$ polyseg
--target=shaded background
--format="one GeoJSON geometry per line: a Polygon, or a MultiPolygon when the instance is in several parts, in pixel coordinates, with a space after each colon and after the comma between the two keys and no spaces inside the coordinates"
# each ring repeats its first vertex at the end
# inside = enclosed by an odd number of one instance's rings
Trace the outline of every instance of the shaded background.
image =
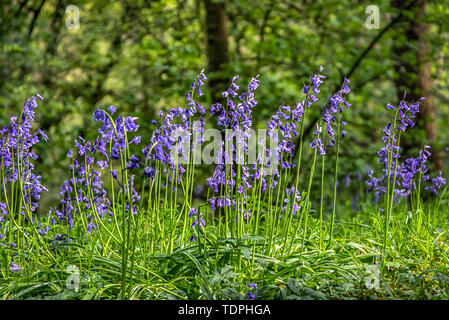
{"type": "MultiPolygon", "coordinates": [[[[19,111],[27,97],[39,92],[46,100],[40,103],[37,121],[50,137],[51,142],[39,146],[39,169],[50,192],[43,197],[44,207],[56,203],[61,182],[68,177],[66,155],[76,135],[93,138],[98,127],[90,118],[96,108],[115,105],[121,114],[138,116],[143,144],[149,140],[152,128],[151,121],[158,111],[185,105],[185,96],[194,77],[204,68],[209,79],[206,99],[210,104],[235,74],[239,74],[241,87],[245,86],[251,77],[260,74],[261,85],[256,94],[258,102],[253,118],[255,127],[264,127],[267,120],[280,104],[293,105],[302,99],[300,92],[304,81],[322,65],[327,78],[320,95],[320,104],[340,86],[345,76],[350,79],[352,109],[346,115],[348,134],[343,145],[342,180],[355,179],[369,168],[378,169],[376,153],[380,146],[380,137],[390,115],[384,108],[387,103],[398,104],[405,89],[410,101],[422,96],[427,97],[418,125],[403,141],[404,152],[411,155],[427,141],[432,145],[432,166],[440,171],[447,164],[449,81],[449,0],[407,1],[292,0],[224,1],[203,0],[131,1],[1,0],[0,35],[0,125],[5,125],[11,116],[19,111]],[[369,29],[364,25],[368,15],[364,11],[368,5],[377,5],[380,10],[380,29],[369,29]],[[77,5],[80,12],[80,29],[69,30],[65,24],[70,15],[65,11],[68,5],[77,5]]],[[[306,133],[308,140],[320,110],[315,107],[307,121],[306,133]]],[[[355,181],[351,187],[358,190],[363,182],[355,181]]]]}

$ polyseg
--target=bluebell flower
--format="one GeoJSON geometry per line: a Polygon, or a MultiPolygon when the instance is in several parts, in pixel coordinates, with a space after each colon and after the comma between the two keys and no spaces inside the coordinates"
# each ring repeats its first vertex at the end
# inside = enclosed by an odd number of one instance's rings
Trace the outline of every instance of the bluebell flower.
{"type": "Polygon", "coordinates": [[[252,290],[254,290],[258,289],[257,285],[254,283],[252,282],[247,285],[249,289],[250,288],[252,290]]]}
{"type": "Polygon", "coordinates": [[[439,190],[442,186],[446,185],[446,179],[442,177],[442,172],[440,171],[438,176],[434,178],[432,178],[432,185],[430,186],[428,186],[424,189],[432,191],[435,195],[438,194],[438,188],[439,190]]]}
{"type": "Polygon", "coordinates": [[[10,271],[12,273],[17,272],[21,272],[21,269],[19,265],[14,262],[11,262],[11,266],[10,271]]]}

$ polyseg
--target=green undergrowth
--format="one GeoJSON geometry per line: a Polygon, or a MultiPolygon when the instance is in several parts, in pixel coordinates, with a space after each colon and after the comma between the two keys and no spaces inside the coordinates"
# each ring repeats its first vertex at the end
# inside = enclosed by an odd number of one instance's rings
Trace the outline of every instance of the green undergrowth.
{"type": "MultiPolygon", "coordinates": [[[[284,237],[277,237],[270,246],[263,217],[258,233],[244,234],[238,238],[216,236],[221,225],[208,223],[195,240],[181,249],[177,249],[182,236],[174,237],[173,250],[167,250],[166,242],[171,238],[155,231],[148,212],[138,212],[141,217],[134,252],[128,266],[127,292],[130,299],[248,299],[248,283],[254,283],[258,286],[253,292],[256,299],[447,299],[449,282],[447,236],[449,211],[446,207],[427,205],[421,213],[398,207],[391,218],[388,240],[386,263],[382,266],[384,214],[368,208],[338,218],[335,227],[334,240],[330,248],[326,248],[324,238],[320,247],[319,220],[313,211],[308,220],[306,232],[302,232],[288,243],[283,242],[284,237]],[[284,248],[294,242],[290,253],[284,248]],[[379,277],[376,284],[377,269],[379,277]]],[[[7,299],[120,299],[122,276],[122,248],[110,234],[100,229],[90,234],[83,233],[76,225],[66,238],[71,238],[71,242],[51,244],[54,235],[61,231],[58,226],[53,226],[46,236],[49,247],[46,255],[39,251],[22,252],[21,272],[10,273],[6,257],[16,255],[15,247],[3,247],[1,253],[0,298],[7,299]]],[[[328,234],[329,219],[325,219],[324,234],[328,234]]],[[[175,229],[174,234],[182,235],[182,230],[175,229]]]]}

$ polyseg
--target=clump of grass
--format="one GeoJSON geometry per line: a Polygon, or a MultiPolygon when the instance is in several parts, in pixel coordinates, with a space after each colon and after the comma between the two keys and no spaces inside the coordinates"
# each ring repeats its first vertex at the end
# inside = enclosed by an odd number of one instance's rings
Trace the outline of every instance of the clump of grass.
{"type": "Polygon", "coordinates": [[[30,98],[19,117],[11,118],[10,124],[1,130],[0,254],[0,296],[6,299],[38,298],[91,299],[263,299],[401,298],[447,297],[447,248],[445,244],[448,211],[442,174],[431,179],[425,163],[430,154],[426,145],[417,157],[400,162],[400,138],[405,129],[414,125],[412,119],[419,110],[419,101],[408,105],[404,100],[394,110],[394,118],[384,131],[384,148],[379,152],[380,160],[385,166],[381,179],[371,175],[367,181],[371,193],[360,194],[357,213],[345,207],[337,212],[340,146],[347,134],[342,112],[350,106],[348,80],[326,101],[309,149],[304,144],[304,125],[309,109],[315,107],[324,77],[321,69],[306,82],[302,91],[303,99],[293,107],[282,105],[267,122],[267,131],[252,141],[252,111],[257,102],[255,93],[260,83],[257,75],[241,93],[236,76],[223,94],[224,102],[212,104],[209,109],[218,131],[206,127],[203,93],[206,76],[202,71],[194,80],[186,96],[187,106],[175,108],[158,115],[151,140],[142,149],[137,117],[116,116],[116,107],[95,111],[92,118],[100,124],[97,138],[90,142],[78,136],[68,154],[70,164],[66,180],[61,188],[61,201],[44,216],[35,215],[40,193],[46,190],[35,171],[33,145],[47,138],[44,132],[31,130],[39,95],[30,98]],[[212,160],[213,171],[201,200],[196,198],[196,187],[199,183],[198,159],[204,160],[207,139],[213,135],[224,140],[215,145],[212,160]],[[374,289],[367,281],[367,266],[381,266],[379,284],[374,289]],[[331,184],[326,184],[325,168],[328,158],[333,162],[331,184]],[[319,162],[321,188],[316,192],[312,187],[319,162]],[[302,164],[305,153],[312,155],[311,167],[307,174],[302,164]],[[430,201],[424,202],[421,195],[425,192],[434,194],[430,201]],[[320,199],[319,210],[314,209],[313,199],[320,199]],[[325,213],[325,204],[331,200],[330,214],[325,213]]]}

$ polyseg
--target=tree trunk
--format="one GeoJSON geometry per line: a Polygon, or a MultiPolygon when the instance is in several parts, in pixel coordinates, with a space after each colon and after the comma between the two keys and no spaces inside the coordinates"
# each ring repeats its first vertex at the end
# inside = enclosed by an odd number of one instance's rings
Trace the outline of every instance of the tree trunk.
{"type": "Polygon", "coordinates": [[[207,50],[208,62],[209,84],[212,94],[212,98],[215,100],[221,100],[221,92],[225,90],[228,82],[229,82],[223,71],[229,61],[228,48],[227,16],[224,7],[224,2],[222,1],[204,0],[206,13],[206,30],[207,50]]]}
{"type": "Polygon", "coordinates": [[[433,147],[431,160],[438,170],[442,170],[443,162],[441,151],[433,145],[437,139],[436,133],[437,129],[436,119],[437,115],[435,101],[431,91],[433,82],[431,70],[430,45],[430,41],[428,37],[429,29],[430,29],[429,25],[421,20],[424,18],[426,11],[425,0],[420,0],[421,6],[418,12],[418,18],[420,22],[417,26],[418,40],[419,38],[417,58],[419,67],[418,78],[418,83],[422,96],[426,97],[422,105],[422,109],[420,115],[421,124],[424,128],[426,134],[426,138],[433,147]]]}
{"type": "Polygon", "coordinates": [[[44,66],[46,69],[42,76],[43,77],[42,81],[43,85],[47,88],[52,88],[53,84],[53,78],[55,75],[53,71],[54,68],[48,62],[56,55],[60,32],[63,24],[63,18],[67,4],[67,0],[58,0],[56,5],[51,24],[51,32],[49,35],[49,40],[47,44],[46,52],[44,58],[44,66]]]}
{"type": "MultiPolygon", "coordinates": [[[[402,31],[406,37],[406,41],[395,41],[393,50],[396,56],[396,61],[395,68],[396,74],[395,81],[398,92],[398,99],[401,100],[403,96],[403,92],[407,90],[407,101],[414,101],[422,97],[426,98],[422,104],[421,109],[417,117],[417,128],[421,130],[423,134],[411,134],[404,136],[403,145],[405,153],[414,148],[422,148],[423,140],[426,140],[432,147],[432,154],[431,161],[438,170],[442,169],[443,163],[440,149],[435,148],[436,136],[436,108],[433,97],[431,92],[432,82],[428,33],[429,33],[429,25],[425,22],[426,6],[426,0],[417,0],[411,9],[412,15],[406,15],[403,19],[403,28],[399,30],[402,31]]],[[[393,7],[402,10],[408,5],[408,1],[398,0],[392,2],[393,7]]]]}

